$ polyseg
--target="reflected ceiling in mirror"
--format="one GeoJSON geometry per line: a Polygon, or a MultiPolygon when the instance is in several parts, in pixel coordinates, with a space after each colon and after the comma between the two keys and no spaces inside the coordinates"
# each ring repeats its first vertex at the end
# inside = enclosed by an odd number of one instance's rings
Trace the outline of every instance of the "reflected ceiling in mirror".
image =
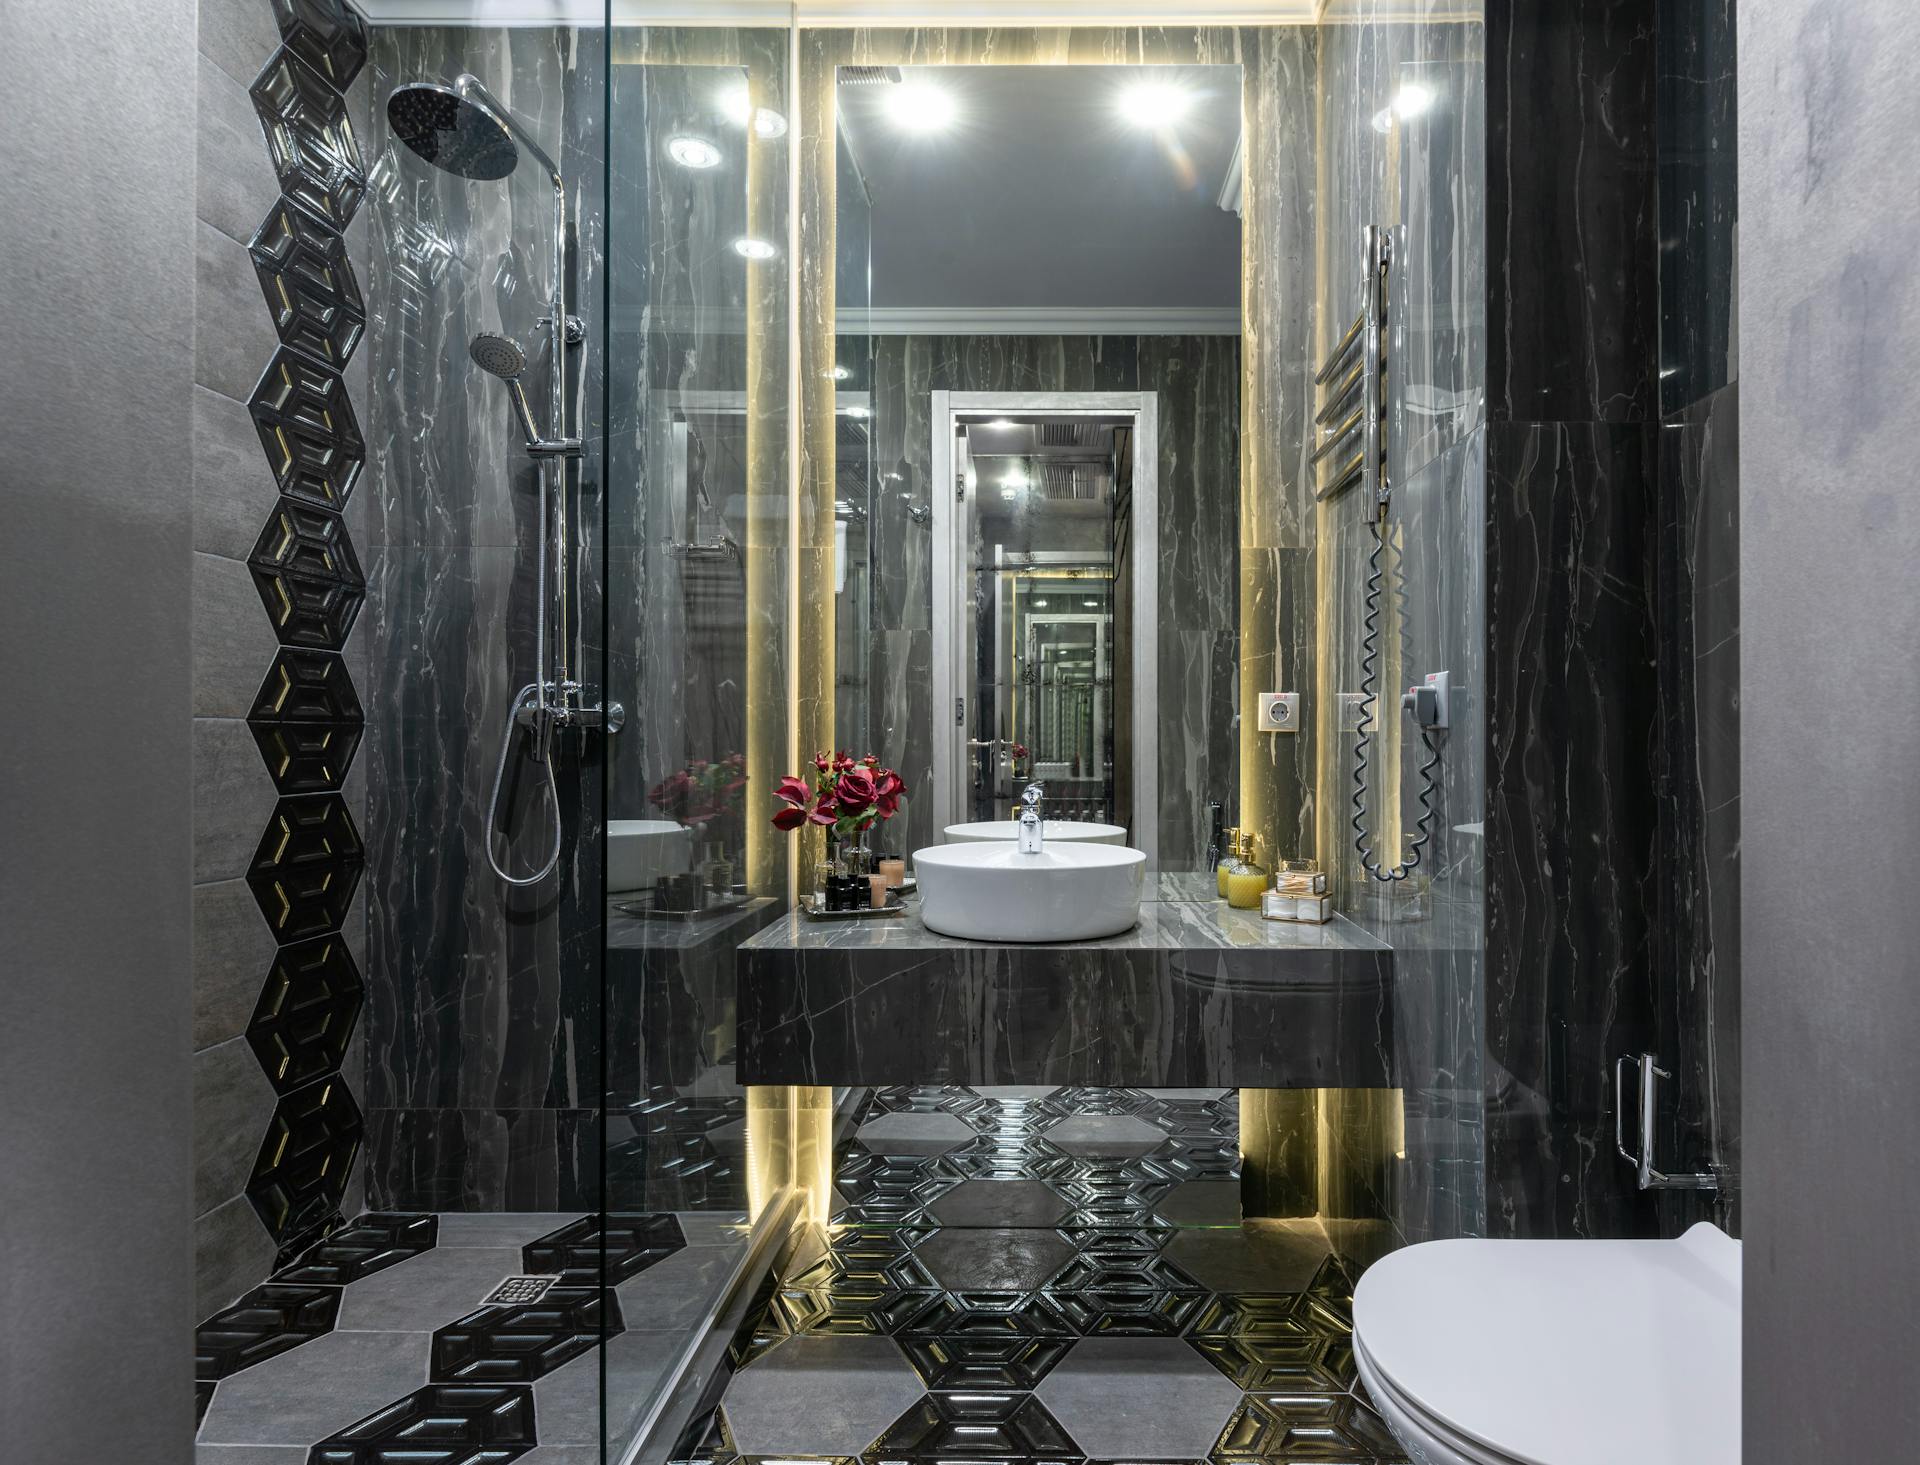
{"type": "Polygon", "coordinates": [[[870,222],[870,259],[842,259],[842,303],[871,301],[871,330],[1011,333],[1040,328],[1042,317],[1101,330],[1236,331],[1240,300],[1240,217],[1241,69],[1237,66],[938,66],[840,68],[836,93],[842,149],[840,217],[870,222]],[[867,280],[845,277],[857,262],[867,265],[867,280]]]}

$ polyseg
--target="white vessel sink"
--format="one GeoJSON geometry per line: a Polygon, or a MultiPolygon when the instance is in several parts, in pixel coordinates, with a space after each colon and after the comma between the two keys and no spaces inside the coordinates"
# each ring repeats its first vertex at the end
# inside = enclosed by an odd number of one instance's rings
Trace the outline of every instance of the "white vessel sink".
{"type": "Polygon", "coordinates": [[[693,831],[671,820],[612,820],[608,823],[606,885],[608,892],[628,892],[651,889],[658,877],[683,873],[691,868],[693,831]]]}
{"type": "MultiPolygon", "coordinates": [[[[1082,821],[1045,819],[1044,824],[1045,840],[1050,843],[1057,841],[1125,846],[1128,831],[1120,826],[1082,821]]],[[[955,824],[945,827],[945,839],[951,843],[1017,840],[1019,827],[1016,819],[955,824]]]]}
{"type": "Polygon", "coordinates": [[[1052,942],[1087,940],[1116,935],[1137,924],[1144,883],[1145,855],[1136,849],[1084,842],[1050,843],[1040,854],[1022,854],[1014,842],[980,841],[936,846],[914,853],[922,917],[928,929],[945,935],[981,941],[1052,942]]]}

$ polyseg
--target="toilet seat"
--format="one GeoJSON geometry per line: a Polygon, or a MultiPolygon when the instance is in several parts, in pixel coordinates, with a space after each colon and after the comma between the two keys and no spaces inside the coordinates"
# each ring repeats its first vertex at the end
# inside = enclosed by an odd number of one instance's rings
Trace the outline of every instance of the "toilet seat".
{"type": "Polygon", "coordinates": [[[1388,1255],[1362,1275],[1354,1300],[1354,1344],[1363,1379],[1396,1434],[1431,1465],[1739,1465],[1740,1246],[1717,1228],[1702,1222],[1675,1241],[1448,1241],[1420,1244],[1388,1255]]]}

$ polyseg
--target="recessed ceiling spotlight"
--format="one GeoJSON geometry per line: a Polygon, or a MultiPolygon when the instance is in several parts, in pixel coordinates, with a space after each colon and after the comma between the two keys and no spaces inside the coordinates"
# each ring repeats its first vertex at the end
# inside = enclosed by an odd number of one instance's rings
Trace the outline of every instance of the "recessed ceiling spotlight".
{"type": "Polygon", "coordinates": [[[1407,120],[1419,116],[1431,107],[1435,99],[1435,94],[1432,88],[1417,82],[1407,82],[1402,85],[1392,100],[1391,109],[1400,119],[1407,120]]]}
{"type": "Polygon", "coordinates": [[[847,367],[840,365],[835,365],[828,374],[831,379],[837,381],[843,381],[849,379],[851,372],[847,367]]]}
{"type": "Polygon", "coordinates": [[[1392,129],[1394,118],[1393,108],[1389,106],[1381,109],[1372,117],[1371,122],[1375,131],[1384,134],[1390,133],[1392,129]]]}
{"type": "Polygon", "coordinates": [[[1175,83],[1167,81],[1143,81],[1129,86],[1121,95],[1119,104],[1121,116],[1132,125],[1148,130],[1164,129],[1178,122],[1190,111],[1194,99],[1191,92],[1175,83]]]}
{"type": "Polygon", "coordinates": [[[1004,487],[1001,491],[1001,497],[1005,500],[1013,500],[1017,498],[1018,494],[1018,490],[1013,487],[1004,487]]]}
{"type": "Polygon", "coordinates": [[[1033,603],[1036,608],[1046,609],[1049,603],[1044,597],[1035,599],[1033,603]]]}
{"type": "Polygon", "coordinates": [[[1099,608],[1101,602],[1096,599],[1087,599],[1083,601],[1083,606],[1089,608],[1099,608]]]}
{"type": "Polygon", "coordinates": [[[1031,480],[1025,473],[1018,470],[1012,470],[1001,479],[1002,486],[1009,491],[1009,497],[1012,491],[1026,489],[1031,486],[1031,480]]]}
{"type": "Polygon", "coordinates": [[[943,131],[952,125],[958,113],[952,95],[944,89],[925,82],[908,81],[885,88],[885,105],[890,120],[905,132],[932,133],[943,131]]]}
{"type": "Polygon", "coordinates": [[[754,111],[752,120],[754,133],[759,139],[770,140],[781,138],[788,132],[788,124],[786,118],[775,110],[762,107],[754,111]]]}
{"type": "Polygon", "coordinates": [[[863,405],[854,404],[841,409],[848,416],[855,419],[865,419],[871,415],[870,409],[863,405]]]}
{"type": "Polygon", "coordinates": [[[735,253],[746,259],[754,261],[765,261],[778,255],[778,247],[770,241],[750,236],[739,236],[730,243],[735,253]]]}
{"type": "Polygon", "coordinates": [[[981,424],[984,428],[995,430],[1006,430],[1017,426],[1012,420],[1004,418],[997,418],[981,424]]]}
{"type": "Polygon", "coordinates": [[[716,167],[722,162],[722,154],[719,148],[706,139],[689,135],[671,137],[667,146],[669,157],[676,163],[687,168],[703,170],[716,167]]]}

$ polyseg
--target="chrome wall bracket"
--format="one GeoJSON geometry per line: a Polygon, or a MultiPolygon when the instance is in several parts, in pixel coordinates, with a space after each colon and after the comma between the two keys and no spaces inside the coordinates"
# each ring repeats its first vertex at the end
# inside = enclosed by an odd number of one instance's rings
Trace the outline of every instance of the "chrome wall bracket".
{"type": "Polygon", "coordinates": [[[1627,1054],[1616,1059],[1614,1078],[1616,1148],[1620,1156],[1635,1167],[1638,1186],[1642,1190],[1660,1189],[1718,1191],[1721,1185],[1720,1176],[1712,1171],[1672,1175],[1663,1173],[1655,1167],[1656,1125],[1658,1110],[1658,1081],[1672,1075],[1658,1067],[1655,1054],[1643,1053],[1636,1060],[1627,1054]],[[1630,1062],[1636,1062],[1638,1070],[1639,1129],[1637,1154],[1627,1149],[1624,1136],[1625,1093],[1624,1068],[1630,1062]]]}

